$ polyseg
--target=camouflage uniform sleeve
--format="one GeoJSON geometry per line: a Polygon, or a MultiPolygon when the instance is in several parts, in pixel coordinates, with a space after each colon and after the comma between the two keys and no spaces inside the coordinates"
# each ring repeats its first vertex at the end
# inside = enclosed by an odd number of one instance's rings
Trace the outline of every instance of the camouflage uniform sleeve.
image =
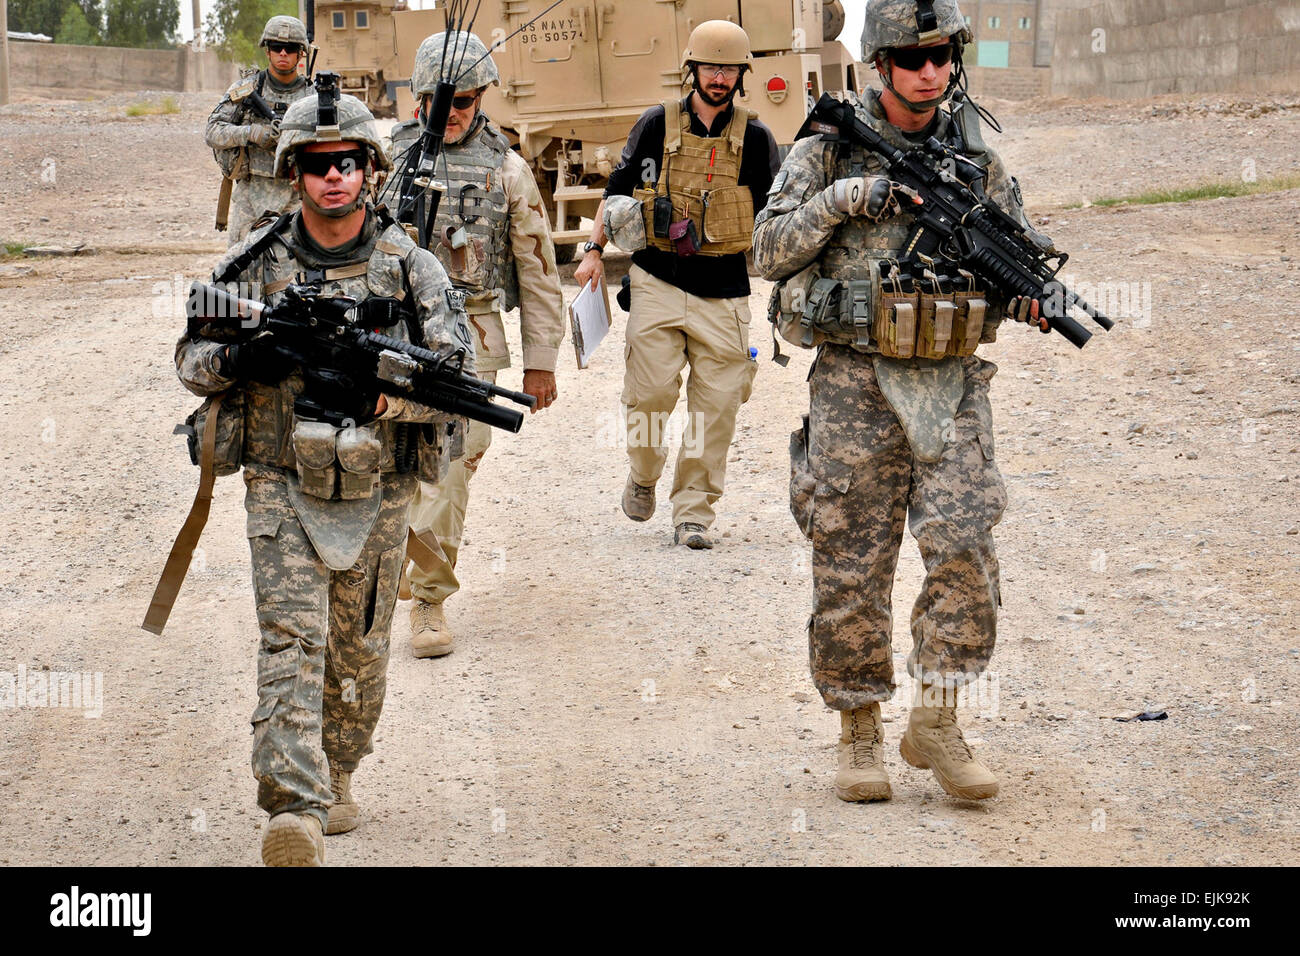
{"type": "MultiPolygon", "coordinates": [[[[463,294],[454,290],[442,267],[433,254],[423,249],[413,248],[407,256],[407,267],[413,305],[423,329],[427,348],[437,351],[449,348],[462,348],[466,349],[465,372],[475,375],[474,349],[469,330],[468,318],[463,308],[463,294]]],[[[398,396],[386,395],[388,407],[381,419],[414,422],[448,421],[455,417],[398,396]]]]}
{"type": "Polygon", "coordinates": [[[208,146],[217,150],[238,148],[248,145],[251,126],[235,122],[240,106],[232,100],[229,91],[209,116],[206,128],[205,141],[208,146]]]}
{"type": "Polygon", "coordinates": [[[555,371],[559,347],[564,337],[563,298],[553,242],[541,195],[533,175],[523,159],[512,151],[506,154],[502,169],[503,183],[509,202],[509,243],[516,267],[520,293],[520,317],[524,369],[555,371]]]}
{"type": "Polygon", "coordinates": [[[754,261],[761,275],[774,280],[788,277],[811,263],[820,253],[828,239],[847,217],[834,209],[827,194],[828,183],[823,162],[823,144],[818,138],[807,138],[796,143],[778,172],[769,192],[766,206],[757,216],[754,235],[754,261]]]}

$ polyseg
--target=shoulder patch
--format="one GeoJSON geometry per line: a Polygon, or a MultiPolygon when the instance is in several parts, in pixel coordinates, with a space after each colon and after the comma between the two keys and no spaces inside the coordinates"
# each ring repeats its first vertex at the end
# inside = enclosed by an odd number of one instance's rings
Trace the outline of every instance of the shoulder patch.
{"type": "Polygon", "coordinates": [[[467,294],[465,291],[453,288],[448,288],[445,293],[447,304],[450,311],[457,312],[461,312],[465,311],[467,299],[467,294]]]}

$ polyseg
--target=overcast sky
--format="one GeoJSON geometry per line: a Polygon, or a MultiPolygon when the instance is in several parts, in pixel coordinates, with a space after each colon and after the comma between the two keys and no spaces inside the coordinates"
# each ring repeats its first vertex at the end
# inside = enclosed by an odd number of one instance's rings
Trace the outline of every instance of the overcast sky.
{"type": "MultiPolygon", "coordinates": [[[[846,26],[840,38],[855,56],[860,55],[857,45],[861,33],[865,3],[861,0],[843,0],[846,13],[846,26]]],[[[179,0],[181,11],[179,31],[183,40],[190,41],[193,37],[193,29],[191,21],[191,0],[179,0]]],[[[201,18],[206,19],[215,4],[213,0],[200,0],[201,18]]],[[[426,5],[420,0],[410,0],[410,7],[419,9],[426,5]]]]}

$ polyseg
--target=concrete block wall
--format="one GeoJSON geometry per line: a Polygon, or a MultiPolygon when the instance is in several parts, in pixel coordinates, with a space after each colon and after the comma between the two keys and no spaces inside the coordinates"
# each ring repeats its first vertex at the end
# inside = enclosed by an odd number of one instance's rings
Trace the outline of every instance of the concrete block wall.
{"type": "Polygon", "coordinates": [[[235,65],[220,61],[213,51],[196,52],[187,47],[170,50],[156,50],[45,43],[10,42],[10,83],[14,87],[124,92],[144,89],[186,91],[225,90],[239,74],[235,65]]]}
{"type": "Polygon", "coordinates": [[[1300,4],[1257,0],[1104,0],[1084,9],[1057,13],[1051,92],[1055,95],[1136,98],[1172,93],[1295,91],[1300,88],[1300,4]]]}

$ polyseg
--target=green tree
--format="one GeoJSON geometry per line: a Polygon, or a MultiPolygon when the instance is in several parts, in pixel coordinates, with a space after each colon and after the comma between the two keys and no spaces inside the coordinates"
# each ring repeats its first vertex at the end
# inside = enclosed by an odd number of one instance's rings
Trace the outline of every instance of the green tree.
{"type": "Polygon", "coordinates": [[[206,30],[209,44],[215,46],[221,58],[238,63],[256,66],[265,66],[265,55],[257,46],[267,20],[276,15],[298,16],[297,0],[218,0],[207,21],[206,30]]]}
{"type": "Polygon", "coordinates": [[[174,0],[106,0],[105,7],[106,20],[105,43],[111,46],[145,48],[164,48],[174,46],[177,42],[177,31],[179,23],[179,4],[174,0]]]}
{"type": "Polygon", "coordinates": [[[75,4],[75,0],[8,0],[8,27],[11,31],[43,34],[53,38],[57,35],[63,18],[68,7],[75,4]]]}
{"type": "Polygon", "coordinates": [[[69,4],[64,14],[54,38],[56,43],[88,45],[98,45],[102,39],[98,26],[91,23],[82,7],[75,2],[69,4]]]}

